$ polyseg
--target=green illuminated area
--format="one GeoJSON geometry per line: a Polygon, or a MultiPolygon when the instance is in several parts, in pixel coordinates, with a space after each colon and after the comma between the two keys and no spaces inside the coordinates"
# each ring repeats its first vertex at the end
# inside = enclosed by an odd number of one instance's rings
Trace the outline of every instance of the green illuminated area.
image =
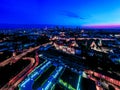
{"type": "Polygon", "coordinates": [[[59,83],[65,87],[70,90],[76,90],[77,88],[79,78],[79,74],[78,74],[67,68],[66,68],[62,75],[61,76],[59,80],[59,83]]]}
{"type": "Polygon", "coordinates": [[[62,85],[58,83],[54,84],[52,88],[49,90],[66,90],[65,86],[62,85]]]}
{"type": "Polygon", "coordinates": [[[41,75],[37,78],[36,78],[32,87],[33,90],[35,90],[42,86],[47,80],[52,73],[55,69],[56,67],[52,65],[47,69],[46,70],[42,75],[41,75]]]}
{"type": "Polygon", "coordinates": [[[52,90],[56,89],[55,88],[55,84],[54,84],[51,89],[52,90]]]}
{"type": "Polygon", "coordinates": [[[68,84],[70,83],[65,82],[61,79],[59,79],[59,83],[65,87],[70,90],[77,90],[73,87],[71,86],[73,85],[68,84]]]}

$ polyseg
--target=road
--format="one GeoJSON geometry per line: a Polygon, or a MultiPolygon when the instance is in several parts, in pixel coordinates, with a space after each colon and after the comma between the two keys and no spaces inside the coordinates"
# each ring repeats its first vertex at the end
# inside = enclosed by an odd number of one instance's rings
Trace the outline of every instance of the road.
{"type": "Polygon", "coordinates": [[[40,48],[40,46],[47,46],[45,45],[51,44],[51,42],[49,43],[44,44],[34,47],[35,48],[31,48],[24,52],[14,57],[8,58],[10,59],[4,60],[4,61],[0,63],[0,67],[4,67],[6,65],[10,63],[15,63],[16,62],[24,56],[31,52],[32,52],[40,48]]]}
{"type": "MultiPolygon", "coordinates": [[[[11,90],[12,88],[12,90],[17,87],[20,82],[31,72],[33,72],[31,71],[35,69],[35,68],[39,63],[39,57],[37,52],[34,60],[34,58],[27,57],[22,59],[26,60],[30,60],[32,62],[30,64],[17,75],[13,78],[5,85],[0,89],[1,90],[11,90]]],[[[40,46],[45,46],[49,44],[52,44],[50,43],[52,42],[41,45],[37,46],[38,47],[31,48],[21,54],[18,55],[14,57],[12,57],[0,63],[0,67],[4,67],[6,65],[10,63],[11,65],[11,63],[15,63],[19,60],[24,56],[31,52],[32,52],[40,48],[40,46]]]]}
{"type": "Polygon", "coordinates": [[[96,39],[105,40],[110,40],[114,41],[116,39],[106,38],[62,38],[60,37],[56,38],[54,37],[49,40],[56,40],[54,39],[63,40],[68,40],[66,39],[72,40],[76,40],[74,39],[81,40],[87,40],[85,39],[89,40],[91,39],[98,40],[96,39]]]}
{"type": "MultiPolygon", "coordinates": [[[[110,85],[114,86],[115,90],[120,90],[120,88],[117,86],[120,86],[120,81],[113,79],[107,76],[101,74],[93,71],[91,70],[85,70],[86,73],[90,75],[90,77],[89,78],[94,81],[96,82],[100,82],[91,75],[94,74],[94,76],[104,80],[108,82],[110,85]]],[[[101,89],[100,88],[100,90],[101,90],[101,89]]]]}
{"type": "Polygon", "coordinates": [[[34,60],[34,58],[26,57],[22,59],[25,60],[29,60],[32,62],[30,64],[17,75],[12,79],[5,85],[1,88],[1,90],[5,90],[3,89],[8,90],[12,89],[12,90],[17,87],[19,83],[23,81],[28,74],[39,64],[39,58],[37,52],[34,60]]]}
{"type": "Polygon", "coordinates": [[[14,57],[12,57],[0,63],[0,67],[4,67],[6,65],[10,63],[14,63],[21,59],[22,57],[26,55],[30,52],[32,52],[38,49],[40,46],[36,46],[38,47],[31,48],[27,50],[28,51],[21,53],[23,54],[20,54],[14,57]]]}
{"type": "Polygon", "coordinates": [[[20,73],[13,78],[5,85],[0,89],[3,90],[10,90],[12,86],[12,90],[14,86],[14,89],[17,85],[17,84],[21,82],[21,79],[22,81],[25,77],[27,73],[28,74],[27,70],[28,72],[30,68],[31,69],[33,66],[35,62],[35,59],[33,58],[25,57],[27,58],[23,58],[23,60],[30,60],[31,62],[27,67],[23,69],[20,73]]]}
{"type": "MultiPolygon", "coordinates": [[[[13,87],[17,87],[19,83],[23,81],[23,78],[24,80],[26,76],[30,73],[31,73],[31,71],[35,69],[36,65],[37,67],[39,63],[39,58],[38,53],[36,53],[35,60],[36,60],[34,66],[33,67],[29,69],[27,73],[26,72],[24,76],[23,76],[16,82],[15,83],[13,87]]],[[[29,57],[29,59],[30,59],[30,58],[29,57]]],[[[31,59],[32,59],[32,58],[31,57],[31,59]]],[[[27,70],[26,69],[26,71],[27,71],[27,70]]]]}

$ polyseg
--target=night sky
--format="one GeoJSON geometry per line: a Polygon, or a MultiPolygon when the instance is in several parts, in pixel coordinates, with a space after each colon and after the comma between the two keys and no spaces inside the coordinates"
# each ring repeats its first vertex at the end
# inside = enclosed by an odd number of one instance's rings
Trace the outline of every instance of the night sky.
{"type": "Polygon", "coordinates": [[[120,0],[0,0],[0,24],[46,24],[61,25],[86,26],[92,26],[97,25],[95,26],[104,25],[108,26],[110,25],[114,26],[115,25],[119,25],[120,23],[120,0]]]}

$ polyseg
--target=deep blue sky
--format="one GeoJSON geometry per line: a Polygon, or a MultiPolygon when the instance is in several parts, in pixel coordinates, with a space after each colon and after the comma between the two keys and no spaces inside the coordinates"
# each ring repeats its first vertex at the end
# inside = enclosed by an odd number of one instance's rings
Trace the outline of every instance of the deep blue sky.
{"type": "Polygon", "coordinates": [[[66,25],[82,25],[80,26],[87,25],[119,25],[120,23],[120,0],[0,0],[0,23],[13,24],[47,24],[66,25]]]}

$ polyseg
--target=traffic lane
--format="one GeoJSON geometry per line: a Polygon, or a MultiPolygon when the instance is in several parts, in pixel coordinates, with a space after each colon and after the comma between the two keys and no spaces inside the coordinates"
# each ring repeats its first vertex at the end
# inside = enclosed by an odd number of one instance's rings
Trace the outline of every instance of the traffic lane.
{"type": "Polygon", "coordinates": [[[28,57],[24,58],[25,60],[29,59],[30,60],[31,58],[31,62],[33,67],[31,68],[30,69],[26,74],[17,81],[14,85],[14,87],[17,87],[20,82],[22,82],[22,81],[31,71],[35,69],[35,68],[39,63],[39,57],[37,52],[36,51],[35,59],[33,58],[28,57]],[[34,63],[35,63],[35,64],[34,65],[34,63]]]}
{"type": "Polygon", "coordinates": [[[14,62],[18,61],[20,59],[24,56],[31,52],[34,52],[32,51],[36,50],[40,48],[40,46],[45,46],[49,44],[51,44],[51,42],[49,43],[44,44],[34,47],[35,48],[31,48],[25,51],[23,49],[23,53],[14,57],[12,57],[2,62],[0,62],[0,67],[3,67],[8,64],[14,60],[14,62]]]}
{"type": "Polygon", "coordinates": [[[115,82],[117,81],[109,77],[103,75],[95,72],[91,70],[86,70],[88,71],[84,71],[89,74],[89,78],[93,80],[94,81],[99,82],[99,80],[98,80],[94,77],[91,75],[94,74],[94,76],[98,77],[99,79],[103,79],[104,80],[108,82],[106,83],[108,83],[113,86],[114,86],[115,90],[120,90],[119,86],[118,88],[119,84],[119,82],[117,83],[115,82]],[[116,85],[117,85],[117,86],[116,86],[116,85]]]}
{"type": "Polygon", "coordinates": [[[94,82],[95,80],[96,85],[96,89],[99,90],[100,90],[109,89],[109,85],[113,86],[115,90],[120,90],[120,88],[117,86],[108,82],[107,81],[106,86],[104,82],[104,84],[95,78],[91,76],[89,76],[89,79],[93,80],[94,82]],[[104,88],[105,89],[103,89],[103,88],[104,88]]]}
{"type": "Polygon", "coordinates": [[[0,73],[0,80],[3,81],[0,83],[0,88],[2,87],[11,80],[10,79],[11,79],[15,76],[21,71],[30,64],[30,61],[19,60],[18,62],[11,65],[9,64],[4,67],[1,67],[0,70],[1,73],[0,73]],[[24,64],[23,63],[24,63],[24,64]],[[22,65],[23,64],[23,65],[22,65]],[[6,76],[7,75],[7,76],[6,76]]]}
{"type": "Polygon", "coordinates": [[[103,79],[109,82],[118,86],[120,86],[120,81],[112,78],[104,75],[100,73],[90,70],[85,70],[85,72],[91,75],[94,74],[94,76],[95,76],[99,78],[103,79]]]}
{"type": "Polygon", "coordinates": [[[120,81],[120,76],[113,72],[114,71],[108,71],[104,70],[100,69],[102,70],[98,69],[95,69],[96,72],[101,73],[104,75],[105,75],[112,78],[120,81]]]}
{"type": "Polygon", "coordinates": [[[33,58],[29,58],[27,57],[22,59],[26,60],[30,60],[31,63],[18,74],[13,78],[5,85],[1,88],[3,90],[7,88],[8,88],[8,89],[17,87],[17,86],[21,79],[25,79],[23,78],[27,75],[24,74],[28,74],[26,72],[34,65],[35,61],[35,59],[33,58]]]}
{"type": "Polygon", "coordinates": [[[24,56],[28,54],[29,52],[33,52],[35,50],[39,49],[40,45],[39,46],[32,48],[31,48],[24,52],[14,57],[12,57],[0,63],[0,67],[3,67],[11,62],[14,62],[12,61],[16,62],[24,56]]]}
{"type": "Polygon", "coordinates": [[[26,60],[30,60],[31,58],[31,66],[28,70],[27,69],[26,67],[26,71],[29,71],[26,73],[24,73],[26,74],[22,76],[21,74],[22,77],[19,79],[18,77],[19,80],[16,81],[14,85],[14,87],[17,87],[20,82],[31,72],[34,68],[30,68],[33,67],[35,63],[35,59],[33,58],[26,57],[22,59],[26,60]]]}

